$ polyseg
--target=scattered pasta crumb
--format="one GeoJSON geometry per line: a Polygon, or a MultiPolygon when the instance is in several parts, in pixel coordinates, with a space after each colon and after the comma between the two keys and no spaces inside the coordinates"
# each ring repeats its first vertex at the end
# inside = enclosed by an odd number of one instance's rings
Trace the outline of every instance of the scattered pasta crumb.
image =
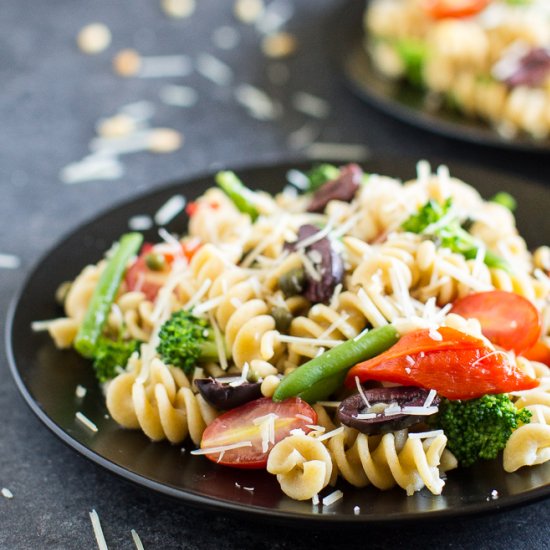
{"type": "Polygon", "coordinates": [[[2,488],[1,492],[2,496],[6,498],[7,499],[12,499],[13,497],[13,493],[7,488],[2,488]]]}
{"type": "Polygon", "coordinates": [[[85,53],[90,55],[97,54],[107,49],[111,42],[111,33],[108,27],[101,23],[92,23],[82,28],[77,36],[77,44],[80,50],[85,53]]]}
{"type": "Polygon", "coordinates": [[[150,137],[149,136],[148,148],[151,152],[158,153],[168,153],[173,152],[181,148],[183,141],[183,137],[181,133],[169,128],[157,128],[152,131],[150,137]]]}
{"type": "Polygon", "coordinates": [[[173,18],[185,18],[191,16],[195,10],[196,6],[195,0],[161,0],[161,6],[166,15],[173,18]]]}
{"type": "Polygon", "coordinates": [[[109,138],[126,136],[136,131],[136,123],[135,119],[125,114],[121,113],[99,121],[97,127],[97,132],[99,136],[109,138]]]}
{"type": "Polygon", "coordinates": [[[113,67],[116,73],[122,76],[128,77],[136,75],[140,70],[142,62],[139,53],[133,49],[124,49],[117,53],[113,60],[113,67]]]}
{"type": "Polygon", "coordinates": [[[248,24],[254,23],[262,14],[264,11],[264,4],[262,0],[236,0],[234,7],[234,14],[237,19],[242,22],[248,24]]]}
{"type": "Polygon", "coordinates": [[[274,59],[279,59],[287,57],[295,53],[297,46],[297,41],[293,34],[286,32],[279,32],[267,36],[263,39],[261,47],[264,54],[268,57],[274,59]]]}

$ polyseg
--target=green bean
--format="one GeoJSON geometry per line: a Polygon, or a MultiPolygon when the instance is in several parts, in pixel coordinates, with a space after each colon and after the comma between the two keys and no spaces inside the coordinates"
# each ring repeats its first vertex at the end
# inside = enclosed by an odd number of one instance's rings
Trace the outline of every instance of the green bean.
{"type": "Polygon", "coordinates": [[[228,171],[221,171],[217,173],[215,178],[216,182],[229,197],[235,205],[239,211],[249,215],[254,222],[258,216],[259,213],[256,207],[257,198],[254,192],[246,187],[236,175],[234,172],[228,171]]]}
{"type": "Polygon", "coordinates": [[[318,401],[326,400],[331,395],[339,388],[343,385],[347,372],[340,372],[327,378],[322,379],[305,390],[298,394],[298,396],[307,402],[313,404],[318,401]]]}
{"type": "Polygon", "coordinates": [[[97,343],[126,269],[128,262],[138,251],[143,239],[142,235],[138,233],[129,233],[122,236],[100,277],[93,293],[82,323],[74,341],[74,348],[85,357],[90,358],[94,356],[97,343]]]}
{"type": "Polygon", "coordinates": [[[353,366],[358,363],[380,354],[397,342],[399,334],[391,324],[371,330],[360,337],[360,338],[349,340],[328,351],[304,364],[284,378],[276,389],[273,397],[274,401],[281,401],[287,398],[297,396],[301,394],[310,399],[308,390],[312,390],[315,385],[332,377],[348,370],[353,366]]]}

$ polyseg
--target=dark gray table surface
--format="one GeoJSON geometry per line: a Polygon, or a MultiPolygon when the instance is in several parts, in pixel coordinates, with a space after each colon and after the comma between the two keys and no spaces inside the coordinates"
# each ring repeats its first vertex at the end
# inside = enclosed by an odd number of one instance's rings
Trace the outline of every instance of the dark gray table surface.
{"type": "MultiPolygon", "coordinates": [[[[426,158],[440,158],[481,164],[543,181],[550,177],[549,155],[506,152],[477,147],[438,137],[389,119],[363,104],[347,91],[329,64],[331,12],[341,3],[329,0],[295,1],[296,12],[287,26],[300,40],[299,55],[285,63],[291,72],[287,86],[273,85],[266,77],[267,62],[259,50],[256,30],[234,21],[229,0],[201,0],[192,19],[170,20],[161,11],[157,0],[3,0],[0,9],[0,221],[0,253],[14,254],[22,260],[20,269],[0,269],[0,328],[4,327],[7,308],[22,280],[38,258],[64,234],[112,204],[169,181],[206,171],[213,166],[279,161],[298,154],[288,146],[288,135],[310,120],[292,108],[289,100],[295,91],[306,91],[331,101],[331,115],[318,123],[319,141],[367,144],[373,150],[426,158]],[[154,125],[175,127],[186,135],[183,150],[165,156],[140,153],[124,158],[126,174],[118,181],[98,181],[69,186],[59,182],[59,171],[65,165],[84,156],[97,119],[114,113],[121,105],[144,99],[157,104],[154,125]],[[109,69],[113,52],[131,46],[148,55],[210,52],[234,68],[234,84],[228,88],[217,87],[196,73],[180,79],[122,79],[109,69]],[[231,87],[243,81],[265,89],[284,105],[284,113],[277,121],[257,121],[233,100],[231,87]],[[85,56],[77,50],[73,37],[84,24],[94,21],[106,22],[114,34],[111,48],[99,56],[85,56]],[[199,103],[189,109],[164,106],[158,99],[159,89],[167,83],[185,84],[199,91],[199,103]],[[242,37],[237,48],[221,51],[212,44],[212,31],[223,25],[233,25],[242,37]]],[[[35,418],[23,401],[9,375],[5,354],[0,354],[0,418],[0,487],[9,487],[15,496],[10,500],[0,497],[0,548],[95,548],[88,512],[97,509],[110,549],[134,548],[129,529],[136,528],[146,548],[387,548],[549,548],[548,501],[493,515],[399,528],[372,528],[358,532],[281,528],[194,509],[131,485],[92,464],[61,443],[35,418]]]]}

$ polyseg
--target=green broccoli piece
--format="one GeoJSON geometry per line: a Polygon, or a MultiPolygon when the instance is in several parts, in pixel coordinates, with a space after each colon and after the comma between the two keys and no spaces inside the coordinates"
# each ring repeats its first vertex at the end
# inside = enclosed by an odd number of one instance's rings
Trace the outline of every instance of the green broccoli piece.
{"type": "Polygon", "coordinates": [[[424,78],[423,74],[424,66],[428,52],[428,45],[423,41],[412,39],[399,39],[394,42],[394,46],[405,67],[405,73],[408,80],[415,86],[420,87],[424,87],[424,78]]]}
{"type": "Polygon", "coordinates": [[[259,212],[257,208],[258,198],[255,192],[245,186],[235,173],[231,171],[221,171],[216,174],[215,179],[218,186],[225,192],[235,205],[239,211],[249,215],[253,222],[259,216],[259,212]]]}
{"type": "Polygon", "coordinates": [[[443,429],[448,439],[447,447],[456,457],[459,463],[464,466],[469,466],[481,459],[494,459],[505,446],[513,431],[522,424],[530,423],[531,413],[526,409],[517,409],[507,394],[499,395],[486,395],[478,399],[454,401],[443,399],[439,406],[439,411],[430,422],[434,427],[443,429]]]}
{"type": "Polygon", "coordinates": [[[402,224],[402,228],[406,231],[419,234],[424,232],[429,226],[437,222],[447,215],[452,205],[452,199],[448,198],[443,205],[437,202],[438,201],[430,200],[421,207],[418,213],[412,215],[402,224]]]}
{"type": "Polygon", "coordinates": [[[333,165],[326,163],[312,167],[305,175],[309,182],[306,192],[313,192],[315,191],[328,181],[338,178],[340,174],[340,169],[333,165]]]}
{"type": "MultiPolygon", "coordinates": [[[[443,205],[430,199],[416,214],[411,215],[401,226],[405,231],[431,236],[442,247],[447,248],[454,252],[462,254],[468,259],[475,259],[478,253],[479,245],[475,238],[462,227],[456,217],[452,217],[441,226],[429,227],[441,221],[449,213],[453,202],[448,198],[443,205]]],[[[503,258],[486,249],[483,262],[489,267],[498,268],[509,271],[511,267],[503,258]]]]}
{"type": "Polygon", "coordinates": [[[187,374],[192,373],[198,362],[218,359],[218,348],[215,341],[215,334],[210,325],[206,320],[195,317],[189,311],[181,310],[174,313],[162,326],[159,332],[159,342],[157,350],[163,360],[169,364],[182,369],[187,374]]]}
{"type": "Polygon", "coordinates": [[[97,378],[99,382],[104,383],[118,375],[120,370],[125,367],[130,357],[134,352],[139,351],[140,341],[134,339],[126,341],[122,340],[113,340],[101,336],[97,343],[93,358],[93,367],[97,378]]]}

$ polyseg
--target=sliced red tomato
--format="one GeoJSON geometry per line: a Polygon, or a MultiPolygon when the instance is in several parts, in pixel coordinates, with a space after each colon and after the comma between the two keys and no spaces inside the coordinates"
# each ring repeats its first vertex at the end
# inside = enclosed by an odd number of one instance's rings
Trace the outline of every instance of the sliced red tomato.
{"type": "Polygon", "coordinates": [[[185,210],[188,216],[191,217],[196,213],[201,206],[206,206],[210,208],[215,210],[219,208],[220,204],[213,200],[208,201],[202,200],[200,201],[189,202],[186,207],[185,210]]]}
{"type": "Polygon", "coordinates": [[[427,14],[434,19],[455,18],[460,18],[475,15],[484,9],[490,4],[491,0],[423,0],[422,7],[427,14]]]}
{"type": "Polygon", "coordinates": [[[128,268],[125,278],[126,285],[129,291],[139,291],[144,293],[148,300],[154,301],[159,290],[167,280],[170,270],[168,266],[164,269],[160,270],[153,270],[148,267],[146,259],[147,255],[151,253],[153,249],[153,245],[146,242],[143,246],[140,254],[134,263],[128,268]]]}
{"type": "MultiPolygon", "coordinates": [[[[164,248],[159,245],[156,246],[150,243],[144,243],[140,254],[136,260],[128,269],[126,273],[125,280],[127,287],[130,291],[142,291],[149,300],[154,301],[160,288],[165,284],[171,270],[171,265],[174,261],[177,254],[169,248],[164,248]],[[165,265],[157,269],[152,269],[148,266],[147,257],[154,252],[159,254],[164,260],[165,265]]],[[[189,238],[181,243],[181,256],[190,261],[193,256],[202,244],[199,239],[193,238],[189,238]]]]}
{"type": "Polygon", "coordinates": [[[530,301],[515,293],[496,290],[471,294],[457,301],[451,311],[467,318],[475,318],[480,321],[483,334],[494,344],[508,350],[513,350],[516,354],[520,354],[533,347],[540,337],[541,331],[541,319],[538,311],[530,301]]]}
{"type": "Polygon", "coordinates": [[[260,398],[229,411],[216,418],[204,431],[201,442],[201,449],[213,449],[212,453],[204,455],[210,460],[228,466],[245,469],[256,469],[265,468],[269,452],[275,444],[289,435],[291,430],[300,428],[306,433],[312,430],[306,426],[317,422],[317,415],[314,409],[304,401],[299,398],[291,398],[281,402],[274,402],[269,398],[260,398]],[[273,422],[272,441],[269,437],[269,424],[273,422]],[[241,445],[236,448],[223,450],[224,446],[241,445]]]}
{"type": "Polygon", "coordinates": [[[416,331],[402,337],[396,345],[377,357],[354,366],[347,375],[346,384],[350,387],[354,387],[356,376],[362,382],[369,380],[384,381],[436,390],[439,394],[450,399],[471,399],[485,395],[530,389],[538,385],[537,381],[529,377],[512,364],[505,353],[492,351],[480,340],[447,327],[438,329],[442,340],[434,340],[427,329],[416,331]]]}
{"type": "Polygon", "coordinates": [[[539,340],[533,347],[522,354],[526,358],[532,361],[540,362],[545,364],[550,367],[550,347],[546,343],[541,340],[539,340]]]}

